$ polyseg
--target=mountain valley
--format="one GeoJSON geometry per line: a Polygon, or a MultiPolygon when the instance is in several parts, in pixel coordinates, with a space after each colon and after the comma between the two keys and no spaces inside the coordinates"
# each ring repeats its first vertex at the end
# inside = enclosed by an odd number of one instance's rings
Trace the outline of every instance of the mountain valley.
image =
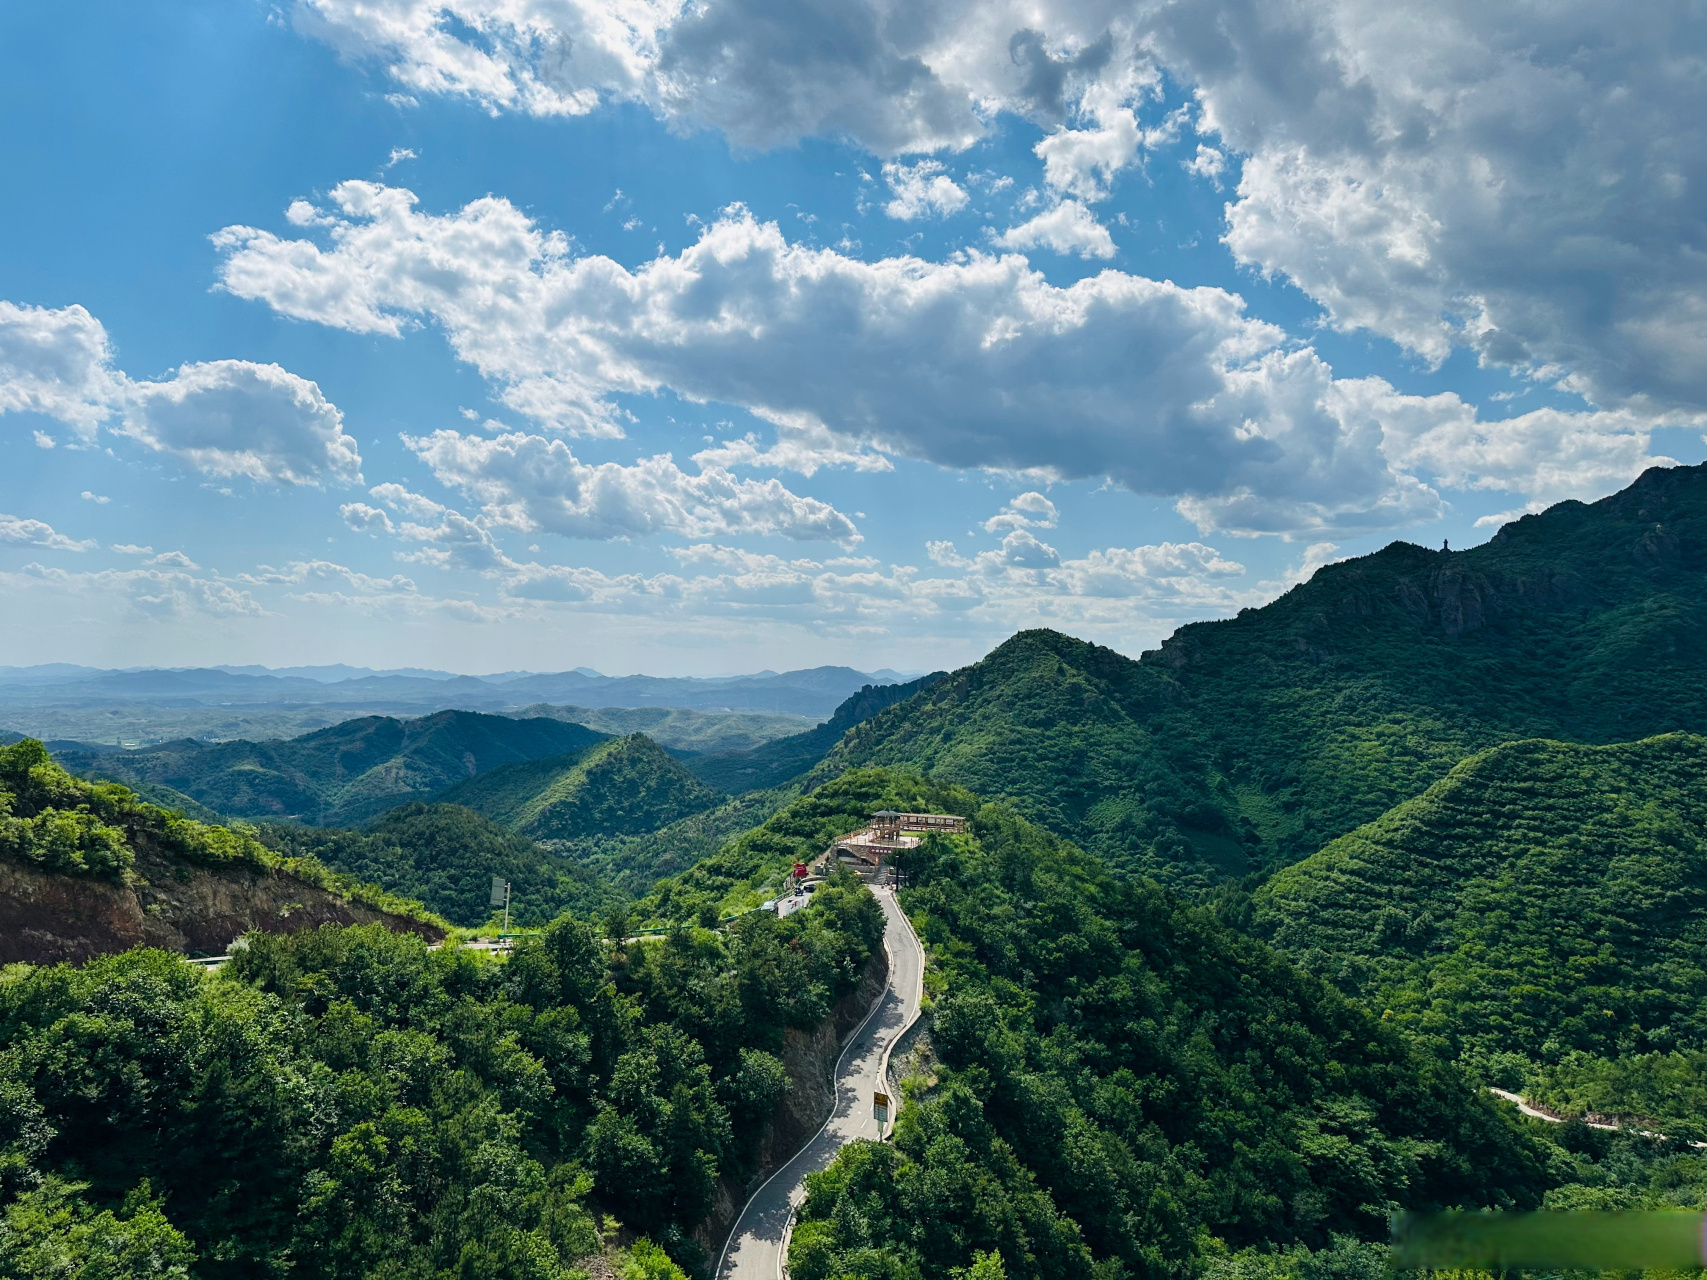
{"type": "MultiPolygon", "coordinates": [[[[1707,639],[1707,467],[1671,467],[1595,504],[1558,503],[1459,553],[1401,544],[1322,568],[1268,605],[1182,629],[1136,660],[1055,631],[1025,630],[960,670],[880,683],[838,667],[744,690],[764,711],[550,704],[356,718],[284,741],[176,742],[128,752],[26,740],[0,749],[0,922],[126,901],[132,932],[62,929],[0,973],[0,1102],[0,1261],[29,1218],[167,1241],[210,1279],[267,1274],[710,1280],[720,1230],[776,1162],[788,1099],[825,1087],[840,1037],[886,999],[885,910],[903,909],[925,957],[920,1022],[893,1046],[897,1116],[887,1140],[852,1140],[805,1181],[786,1249],[793,1280],[1374,1280],[1390,1212],[1434,1208],[1707,1208],[1707,1123],[1707,639]],[[965,818],[895,847],[872,884],[828,859],[778,914],[795,873],[883,811],[965,818]],[[510,887],[511,951],[462,945],[494,930],[493,877],[510,887]],[[227,946],[225,967],[204,975],[169,954],[227,946]],[[823,721],[803,728],[788,700],[817,687],[823,721]],[[1564,1124],[1521,1115],[1494,1088],[1549,1108],[1564,1124]],[[247,903],[189,927],[193,903],[247,903]]],[[[596,677],[487,679],[485,684],[560,699],[596,677]]],[[[339,678],[451,684],[439,673],[349,677],[339,678]]]]}

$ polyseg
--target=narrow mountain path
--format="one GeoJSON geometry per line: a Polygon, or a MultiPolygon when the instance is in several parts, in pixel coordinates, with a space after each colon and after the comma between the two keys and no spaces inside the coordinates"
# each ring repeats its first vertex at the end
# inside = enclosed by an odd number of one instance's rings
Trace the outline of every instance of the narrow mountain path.
{"type": "MultiPolygon", "coordinates": [[[[1563,1123],[1567,1118],[1532,1106],[1519,1094],[1489,1086],[1487,1091],[1502,1099],[1515,1104],[1523,1115],[1553,1123],[1563,1123]]],[[[1618,1131],[1627,1129],[1641,1136],[1666,1141],[1666,1134],[1622,1124],[1614,1121],[1598,1121],[1585,1118],[1584,1123],[1591,1128],[1608,1131],[1618,1131]]],[[[1707,1142],[1691,1141],[1689,1145],[1698,1149],[1707,1149],[1707,1142]]]]}
{"type": "Polygon", "coordinates": [[[793,1212],[805,1196],[805,1175],[826,1168],[843,1145],[857,1138],[882,1139],[893,1122],[894,1101],[889,1126],[873,1119],[873,1093],[884,1092],[898,1100],[894,1090],[886,1085],[890,1050],[917,1018],[922,994],[923,948],[889,888],[873,889],[886,917],[885,947],[889,958],[889,983],[867,1019],[846,1044],[836,1065],[834,1112],[820,1131],[751,1196],[735,1223],[718,1264],[717,1280],[778,1280],[782,1273],[793,1212]]]}

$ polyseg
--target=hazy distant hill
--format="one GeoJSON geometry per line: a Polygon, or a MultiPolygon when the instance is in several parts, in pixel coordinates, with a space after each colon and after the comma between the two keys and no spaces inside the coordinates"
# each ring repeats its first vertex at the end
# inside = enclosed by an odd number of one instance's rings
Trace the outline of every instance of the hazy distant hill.
{"type": "Polygon", "coordinates": [[[607,738],[582,726],[548,719],[521,719],[459,711],[447,711],[414,720],[367,716],[283,742],[231,742],[210,744],[189,740],[133,752],[62,752],[59,759],[75,772],[168,787],[223,815],[258,819],[285,819],[315,825],[353,825],[407,801],[428,798],[454,783],[505,764],[587,748],[607,738]]]}
{"type": "MultiPolygon", "coordinates": [[[[822,719],[862,686],[897,682],[894,672],[865,673],[837,666],[719,678],[607,677],[583,668],[553,674],[507,673],[483,677],[410,670],[374,673],[355,668],[307,667],[280,671],[235,667],[109,671],[53,664],[27,668],[0,668],[0,727],[43,739],[69,739],[135,747],[183,736],[214,739],[288,737],[366,715],[413,716],[446,709],[512,713],[539,703],[570,704],[582,709],[673,708],[709,713],[767,714],[822,719]]],[[[729,749],[730,743],[710,742],[684,750],[729,749]]]]}
{"type": "Polygon", "coordinates": [[[1050,631],[1027,632],[853,730],[818,767],[818,778],[861,764],[902,765],[990,794],[1013,795],[1025,813],[1122,865],[1194,885],[1294,861],[1427,788],[1467,754],[1526,736],[1603,743],[1677,730],[1707,731],[1707,466],[1649,470],[1625,491],[1591,505],[1568,501],[1504,527],[1483,547],[1447,553],[1398,542],[1369,556],[1330,565],[1268,606],[1222,621],[1187,625],[1139,661],[1050,631]]]}
{"type": "Polygon", "coordinates": [[[1554,1062],[1575,1049],[1608,1056],[1707,1045],[1707,737],[1674,733],[1633,743],[1595,747],[1538,740],[1503,745],[1466,759],[1430,789],[1278,874],[1254,896],[1256,929],[1317,972],[1414,1028],[1483,1055],[1505,1051],[1554,1062]]]}
{"type": "Polygon", "coordinates": [[[619,736],[641,732],[675,754],[746,752],[775,740],[799,734],[813,723],[809,717],[766,712],[708,712],[669,707],[589,707],[536,703],[509,714],[522,718],[544,717],[582,724],[599,732],[619,736]]]}
{"type": "Polygon", "coordinates": [[[702,755],[688,763],[688,768],[708,784],[730,794],[773,788],[809,770],[828,753],[849,729],[890,706],[903,701],[941,678],[944,673],[937,672],[903,684],[867,685],[846,699],[826,722],[808,730],[744,750],[702,755]]]}
{"type": "Polygon", "coordinates": [[[724,797],[704,784],[644,734],[635,734],[564,755],[505,766],[449,788],[437,800],[469,808],[534,839],[568,839],[596,835],[627,835],[647,832],[717,805],[724,797]]]}
{"type": "Polygon", "coordinates": [[[646,676],[604,677],[572,672],[524,677],[502,684],[502,692],[513,700],[569,702],[588,707],[677,707],[696,710],[760,711],[813,716],[829,714],[846,697],[871,681],[872,677],[847,667],[826,666],[804,670],[720,679],[667,678],[646,676]]]}

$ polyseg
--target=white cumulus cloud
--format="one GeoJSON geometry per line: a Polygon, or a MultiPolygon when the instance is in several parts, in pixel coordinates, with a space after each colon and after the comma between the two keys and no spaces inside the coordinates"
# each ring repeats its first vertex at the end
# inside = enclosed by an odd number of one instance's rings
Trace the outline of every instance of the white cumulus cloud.
{"type": "MultiPolygon", "coordinates": [[[[1523,494],[1551,483],[1487,453],[1461,467],[1412,442],[1425,420],[1446,427],[1476,413],[1459,402],[1402,395],[1380,380],[1340,381],[1312,349],[1292,346],[1278,328],[1246,317],[1238,296],[1107,270],[1064,287],[1052,285],[1021,256],[972,253],[938,264],[906,256],[869,262],[787,242],[779,229],[736,207],[704,228],[697,243],[632,270],[602,256],[572,257],[562,235],[543,230],[508,202],[489,196],[447,216],[420,213],[410,192],[357,181],[337,187],[327,245],[237,226],[220,233],[225,288],[296,317],[363,332],[396,333],[429,321],[519,409],[550,429],[610,434],[621,428],[615,395],[669,390],[691,401],[738,405],[779,426],[779,443],[833,438],[846,456],[874,448],[960,468],[994,468],[1066,478],[1106,476],[1140,493],[1170,496],[1202,529],[1333,535],[1409,523],[1441,510],[1431,484],[1446,475],[1523,494]]],[[[518,432],[508,443],[442,432],[420,448],[439,474],[518,527],[625,530],[747,528],[830,536],[846,518],[780,488],[750,488],[721,469],[764,451],[708,451],[698,478],[657,459],[612,471],[584,466],[560,443],[518,432]]],[[[1587,413],[1568,416],[1580,435],[1612,430],[1647,444],[1646,426],[1587,413]]]]}
{"type": "Polygon", "coordinates": [[[360,461],[355,441],[343,431],[342,413],[324,397],[318,386],[275,365],[228,360],[183,365],[169,381],[132,384],[122,432],[159,451],[170,453],[205,474],[295,485],[318,483],[324,479],[360,483],[360,461]]]}
{"type": "Polygon", "coordinates": [[[1226,243],[1244,263],[1289,278],[1324,306],[1335,326],[1379,333],[1434,361],[1456,348],[1583,393],[1596,407],[1700,413],[1707,408],[1707,232],[1700,189],[1707,180],[1707,97],[1701,12],[1690,0],[1660,0],[1634,8],[1584,0],[1545,5],[1494,5],[1435,0],[1399,5],[1376,0],[1092,0],[919,1],[900,10],[889,0],[779,6],[759,0],[552,0],[297,0],[297,25],[352,57],[375,62],[411,93],[459,94],[489,109],[551,114],[591,110],[599,101],[638,101],[677,126],[713,125],[741,145],[773,146],[811,135],[847,138],[883,157],[966,147],[1011,112],[1052,130],[1038,149],[1055,192],[1092,202],[1147,150],[1138,116],[1165,78],[1189,90],[1202,143],[1186,168],[1212,181],[1239,172],[1226,243]]]}
{"type": "Polygon", "coordinates": [[[104,328],[85,308],[75,305],[55,310],[0,301],[0,413],[22,411],[39,413],[64,423],[89,440],[120,398],[124,379],[111,368],[112,353],[104,328]]]}
{"type": "Polygon", "coordinates": [[[1042,247],[1063,254],[1075,254],[1082,258],[1112,258],[1117,250],[1109,232],[1081,202],[1068,199],[995,237],[995,244],[1005,248],[1027,250],[1042,247]]]}
{"type": "Polygon", "coordinates": [[[55,531],[50,525],[38,520],[0,514],[0,544],[31,546],[64,551],[85,551],[93,548],[97,545],[94,540],[74,540],[55,531]]]}
{"type": "Polygon", "coordinates": [[[579,461],[562,441],[521,433],[508,433],[492,439],[444,430],[405,442],[429,465],[438,481],[479,501],[493,524],[528,532],[543,531],[579,538],[633,537],[662,532],[691,537],[712,537],[746,533],[853,544],[861,538],[851,521],[827,503],[791,492],[776,480],[740,479],[718,466],[705,467],[697,475],[684,472],[665,454],[628,466],[612,463],[590,465],[579,461]]]}
{"type": "Polygon", "coordinates": [[[360,482],[360,458],[354,440],[343,431],[341,413],[314,384],[275,365],[229,360],[184,365],[165,381],[134,381],[113,366],[112,349],[102,324],[80,306],[51,310],[0,301],[0,411],[40,412],[65,423],[89,442],[102,426],[178,458],[204,474],[296,485],[335,481],[360,482]]]}
{"type": "Polygon", "coordinates": [[[889,217],[900,220],[911,220],[930,216],[945,217],[957,212],[967,205],[969,198],[964,190],[945,173],[943,164],[926,158],[910,166],[890,161],[883,165],[883,175],[894,196],[883,208],[889,217]]]}
{"type": "Polygon", "coordinates": [[[1035,491],[1028,491],[1017,496],[1008,503],[1001,512],[984,523],[985,530],[992,533],[1031,527],[1053,528],[1057,522],[1059,514],[1055,504],[1044,495],[1035,491]]]}

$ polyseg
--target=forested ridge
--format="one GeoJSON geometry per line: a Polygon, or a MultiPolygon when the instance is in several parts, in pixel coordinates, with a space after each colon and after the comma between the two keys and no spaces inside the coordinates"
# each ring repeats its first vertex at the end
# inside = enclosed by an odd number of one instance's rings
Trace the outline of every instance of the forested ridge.
{"type": "Polygon", "coordinates": [[[537,839],[572,839],[585,836],[633,835],[648,832],[713,807],[725,797],[702,782],[644,734],[636,733],[568,755],[509,764],[464,781],[441,793],[439,800],[473,809],[522,834],[537,839]]]}
{"type": "Polygon", "coordinates": [[[1218,882],[1285,866],[1417,794],[1474,752],[1520,737],[1613,743],[1678,730],[1707,731],[1707,466],[1649,470],[1626,490],[1591,505],[1568,501],[1505,526],[1487,544],[1457,553],[1395,543],[1373,555],[1327,566],[1270,604],[1225,621],[1188,624],[1139,661],[1051,631],[1027,632],[852,730],[818,767],[814,780],[863,763],[907,768],[989,795],[1011,795],[1026,815],[1125,869],[1207,893],[1218,882]]]}
{"type": "Polygon", "coordinates": [[[459,805],[417,802],[399,806],[360,830],[313,828],[282,824],[261,824],[254,833],[260,842],[285,854],[310,857],[358,879],[421,902],[459,927],[484,925],[495,912],[490,903],[491,879],[498,876],[511,885],[511,922],[520,927],[540,927],[566,912],[594,919],[626,899],[621,890],[578,862],[549,854],[535,842],[459,805]]]}

